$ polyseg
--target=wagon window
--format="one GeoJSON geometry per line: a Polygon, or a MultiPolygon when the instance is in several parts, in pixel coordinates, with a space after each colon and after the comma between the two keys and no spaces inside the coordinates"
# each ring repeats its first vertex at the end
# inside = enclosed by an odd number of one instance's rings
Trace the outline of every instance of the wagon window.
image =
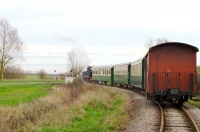
{"type": "Polygon", "coordinates": [[[119,73],[119,67],[117,67],[117,73],[119,73]]]}
{"type": "Polygon", "coordinates": [[[138,74],[138,64],[136,64],[136,74],[138,74]]]}
{"type": "Polygon", "coordinates": [[[96,71],[94,70],[96,69],[93,69],[93,73],[94,75],[96,71]]]}
{"type": "Polygon", "coordinates": [[[126,73],[126,66],[124,66],[124,73],[126,73]]]}
{"type": "Polygon", "coordinates": [[[93,74],[95,74],[95,69],[92,70],[93,74]]]}

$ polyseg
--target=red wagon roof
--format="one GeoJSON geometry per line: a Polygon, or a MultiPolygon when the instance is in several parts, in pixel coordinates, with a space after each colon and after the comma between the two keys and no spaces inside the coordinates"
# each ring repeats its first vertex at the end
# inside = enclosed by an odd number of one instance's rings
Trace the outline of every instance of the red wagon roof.
{"type": "Polygon", "coordinates": [[[183,45],[188,47],[191,48],[192,48],[197,52],[200,50],[196,47],[185,43],[175,42],[169,42],[165,43],[159,44],[150,48],[148,52],[155,48],[162,46],[166,44],[180,45],[183,46],[183,45]]]}

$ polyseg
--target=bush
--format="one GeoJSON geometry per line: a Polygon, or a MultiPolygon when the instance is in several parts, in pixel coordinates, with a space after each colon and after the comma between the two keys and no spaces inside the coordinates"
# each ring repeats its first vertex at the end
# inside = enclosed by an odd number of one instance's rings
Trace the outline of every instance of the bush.
{"type": "Polygon", "coordinates": [[[6,66],[4,70],[4,78],[7,79],[19,79],[24,78],[24,71],[18,66],[6,66]]]}
{"type": "Polygon", "coordinates": [[[38,76],[42,79],[45,79],[46,75],[46,72],[42,69],[38,72],[38,76]]]}

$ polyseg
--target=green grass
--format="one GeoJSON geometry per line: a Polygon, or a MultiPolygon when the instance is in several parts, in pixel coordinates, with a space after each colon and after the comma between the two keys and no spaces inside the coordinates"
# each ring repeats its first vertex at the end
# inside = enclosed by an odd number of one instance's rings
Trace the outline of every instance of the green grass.
{"type": "Polygon", "coordinates": [[[52,125],[44,127],[42,131],[45,132],[58,132],[56,131],[65,132],[96,132],[107,131],[105,132],[113,131],[117,131],[117,128],[121,128],[119,127],[124,124],[121,122],[123,121],[127,114],[124,109],[124,105],[125,101],[120,94],[121,93],[116,93],[118,94],[111,99],[113,100],[105,100],[106,102],[96,99],[93,100],[87,103],[87,105],[80,108],[72,107],[67,112],[72,116],[70,121],[65,123],[65,124],[59,126],[57,125],[52,125]]]}
{"type": "Polygon", "coordinates": [[[32,82],[63,82],[66,80],[61,80],[59,77],[58,80],[55,80],[55,76],[46,76],[45,79],[38,78],[40,77],[36,75],[25,75],[25,77],[21,79],[8,79],[0,80],[0,84],[3,83],[17,83],[32,82]]]}
{"type": "MultiPolygon", "coordinates": [[[[89,103],[87,106],[83,107],[83,108],[85,112],[84,114],[75,114],[75,116],[71,118],[71,122],[65,124],[60,126],[59,128],[50,127],[46,127],[42,130],[45,132],[50,132],[48,131],[55,132],[59,131],[76,132],[91,132],[110,131],[116,131],[117,124],[113,124],[105,123],[105,120],[111,115],[113,114],[118,110],[114,108],[116,107],[112,107],[110,108],[105,105],[106,104],[99,103],[97,106],[96,102],[92,102],[94,103],[89,103]]],[[[70,109],[74,112],[80,113],[80,110],[72,109],[70,109]]],[[[126,114],[122,112],[121,115],[125,115],[126,114]]],[[[118,116],[120,116],[119,114],[118,116]]],[[[118,118],[117,116],[116,118],[118,118]]]]}
{"type": "Polygon", "coordinates": [[[43,84],[1,84],[0,87],[0,105],[6,105],[15,106],[19,105],[19,103],[29,102],[40,97],[44,96],[48,94],[48,92],[52,87],[51,85],[43,84]]]}
{"type": "Polygon", "coordinates": [[[189,101],[187,102],[191,105],[196,107],[200,109],[200,101],[187,100],[189,101]]]}

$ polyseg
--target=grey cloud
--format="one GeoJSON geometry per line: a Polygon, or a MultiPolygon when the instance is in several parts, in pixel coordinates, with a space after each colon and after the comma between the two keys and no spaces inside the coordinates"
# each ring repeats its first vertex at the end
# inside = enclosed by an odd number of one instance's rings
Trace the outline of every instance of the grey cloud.
{"type": "Polygon", "coordinates": [[[77,41],[77,40],[71,37],[64,36],[59,34],[55,34],[54,33],[53,38],[61,42],[67,42],[76,43],[77,41]]]}

